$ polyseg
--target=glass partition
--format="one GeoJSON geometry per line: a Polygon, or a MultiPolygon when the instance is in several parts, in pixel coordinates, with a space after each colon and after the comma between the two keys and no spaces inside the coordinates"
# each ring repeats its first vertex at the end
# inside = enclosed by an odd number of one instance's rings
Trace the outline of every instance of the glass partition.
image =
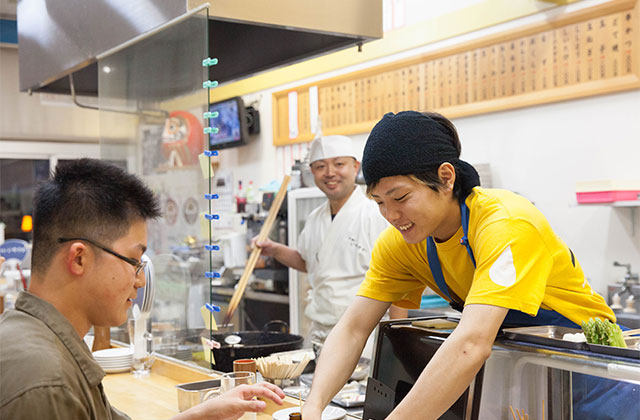
{"type": "MultiPolygon", "coordinates": [[[[119,162],[129,171],[142,177],[159,196],[162,208],[162,218],[149,224],[147,253],[154,267],[153,280],[155,291],[151,315],[156,352],[188,360],[203,349],[198,340],[188,340],[199,335],[205,325],[198,310],[209,298],[209,286],[204,274],[208,265],[208,252],[203,248],[209,237],[208,227],[201,214],[207,211],[208,204],[204,197],[210,187],[200,167],[199,158],[206,146],[202,117],[208,106],[208,89],[203,89],[203,82],[208,79],[208,67],[203,67],[202,61],[208,57],[208,19],[206,9],[193,14],[188,14],[171,22],[99,60],[100,151],[102,159],[119,162]]],[[[111,329],[112,339],[128,341],[125,327],[111,329]]]]}

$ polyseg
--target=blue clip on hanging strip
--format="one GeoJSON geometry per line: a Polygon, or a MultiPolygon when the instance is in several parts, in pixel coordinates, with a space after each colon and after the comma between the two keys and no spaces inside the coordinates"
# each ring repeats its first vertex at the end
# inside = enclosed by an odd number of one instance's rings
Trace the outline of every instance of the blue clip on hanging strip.
{"type": "Polygon", "coordinates": [[[219,112],[217,111],[214,111],[210,112],[204,112],[203,114],[203,118],[206,119],[213,119],[218,117],[219,116],[219,112]]]}
{"type": "Polygon", "coordinates": [[[220,249],[221,248],[217,245],[207,245],[209,244],[205,245],[205,249],[208,251],[219,251],[220,249]]]}
{"type": "Polygon", "coordinates": [[[219,197],[219,195],[217,194],[204,194],[205,199],[210,200],[218,199],[219,197]]]}
{"type": "Polygon", "coordinates": [[[203,82],[203,88],[214,88],[218,86],[218,81],[214,80],[208,80],[203,82]]]}
{"type": "Polygon", "coordinates": [[[206,271],[205,273],[205,277],[208,278],[221,278],[221,276],[219,272],[206,271]]]}
{"type": "Polygon", "coordinates": [[[202,66],[204,67],[208,67],[219,64],[218,63],[218,59],[216,58],[210,58],[208,57],[202,61],[202,66]]]}
{"type": "Polygon", "coordinates": [[[219,154],[217,150],[204,150],[204,152],[205,156],[209,157],[214,156],[218,156],[219,154]]]}
{"type": "Polygon", "coordinates": [[[220,312],[221,308],[220,307],[207,302],[205,305],[206,309],[210,311],[212,313],[216,312],[220,312]]]}
{"type": "Polygon", "coordinates": [[[220,218],[218,214],[205,214],[204,217],[208,220],[219,220],[219,218],[220,218]]]}

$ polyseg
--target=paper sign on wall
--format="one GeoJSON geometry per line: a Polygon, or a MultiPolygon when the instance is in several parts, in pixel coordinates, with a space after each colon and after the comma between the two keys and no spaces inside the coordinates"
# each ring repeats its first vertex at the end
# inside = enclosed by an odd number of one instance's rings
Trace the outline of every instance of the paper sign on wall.
{"type": "Polygon", "coordinates": [[[214,317],[212,313],[203,305],[200,309],[201,314],[205,324],[205,328],[207,329],[218,330],[217,325],[214,317]]]}
{"type": "Polygon", "coordinates": [[[298,99],[297,92],[293,91],[288,94],[289,118],[289,138],[293,139],[298,137],[298,99]]]}
{"type": "Polygon", "coordinates": [[[312,134],[314,134],[314,137],[319,137],[323,134],[320,132],[321,128],[319,125],[318,96],[318,86],[313,86],[309,88],[309,98],[310,120],[310,129],[312,134]]]}
{"type": "Polygon", "coordinates": [[[203,176],[203,178],[207,178],[214,177],[215,173],[214,168],[214,164],[215,162],[208,157],[204,155],[204,153],[198,155],[200,166],[203,176]],[[211,169],[209,172],[209,165],[211,162],[211,169]]]}
{"type": "Polygon", "coordinates": [[[203,356],[205,361],[212,364],[215,364],[215,361],[212,349],[211,349],[207,343],[207,339],[205,337],[201,337],[201,341],[203,348],[203,356]]]}

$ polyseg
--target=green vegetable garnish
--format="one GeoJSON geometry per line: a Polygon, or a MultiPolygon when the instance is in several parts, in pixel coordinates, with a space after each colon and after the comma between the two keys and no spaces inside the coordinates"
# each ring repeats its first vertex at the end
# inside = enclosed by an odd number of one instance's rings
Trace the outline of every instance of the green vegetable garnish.
{"type": "Polygon", "coordinates": [[[582,329],[585,335],[587,342],[591,344],[595,344],[626,348],[626,344],[622,335],[622,331],[618,325],[612,323],[608,320],[603,321],[598,318],[590,318],[588,322],[582,321],[582,329]]]}

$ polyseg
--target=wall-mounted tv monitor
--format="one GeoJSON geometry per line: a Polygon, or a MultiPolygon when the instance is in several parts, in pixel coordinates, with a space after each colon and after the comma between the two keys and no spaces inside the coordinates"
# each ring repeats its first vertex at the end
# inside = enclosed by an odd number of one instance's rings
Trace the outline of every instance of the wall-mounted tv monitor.
{"type": "Polygon", "coordinates": [[[214,112],[218,112],[218,117],[210,120],[210,126],[218,128],[218,132],[210,134],[209,141],[210,149],[214,150],[238,146],[246,144],[248,139],[247,124],[246,120],[244,103],[240,97],[236,97],[230,99],[210,104],[209,111],[214,112]]]}

